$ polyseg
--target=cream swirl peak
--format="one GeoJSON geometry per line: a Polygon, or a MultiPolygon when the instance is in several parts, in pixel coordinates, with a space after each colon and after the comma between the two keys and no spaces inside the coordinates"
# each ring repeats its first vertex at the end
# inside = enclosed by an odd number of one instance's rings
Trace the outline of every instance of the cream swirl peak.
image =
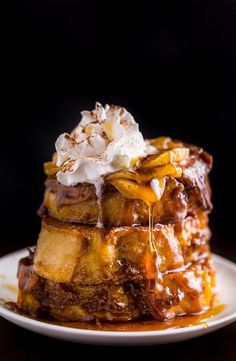
{"type": "Polygon", "coordinates": [[[57,174],[58,181],[63,184],[68,186],[72,186],[82,182],[95,183],[99,180],[102,175],[122,169],[130,166],[136,158],[144,157],[148,154],[152,153],[156,150],[145,141],[134,118],[125,108],[112,105],[113,106],[106,105],[104,108],[100,103],[96,103],[94,111],[83,111],[81,121],[71,133],[72,134],[64,133],[59,136],[55,144],[57,153],[57,166],[62,166],[62,168],[57,174]]]}

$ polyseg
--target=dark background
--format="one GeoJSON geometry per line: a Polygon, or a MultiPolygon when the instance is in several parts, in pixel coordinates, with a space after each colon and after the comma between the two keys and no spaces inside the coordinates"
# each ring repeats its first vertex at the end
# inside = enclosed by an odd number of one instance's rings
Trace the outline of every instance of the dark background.
{"type": "Polygon", "coordinates": [[[0,49],[1,99],[0,115],[1,143],[0,159],[1,169],[0,185],[1,195],[1,232],[0,255],[36,242],[40,224],[36,212],[42,200],[44,178],[42,164],[50,158],[57,136],[62,132],[71,130],[80,119],[80,110],[93,108],[95,101],[119,104],[127,107],[139,123],[145,137],[168,135],[203,147],[215,156],[212,177],[214,211],[210,220],[213,232],[212,249],[236,262],[235,227],[235,192],[236,102],[236,0],[215,1],[138,1],[110,0],[104,1],[20,0],[9,1],[0,13],[1,39],[0,49]]]}

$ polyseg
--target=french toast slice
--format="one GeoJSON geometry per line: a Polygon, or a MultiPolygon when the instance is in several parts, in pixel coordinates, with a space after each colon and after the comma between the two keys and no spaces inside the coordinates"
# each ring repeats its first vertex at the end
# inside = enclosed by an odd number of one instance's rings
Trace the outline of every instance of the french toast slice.
{"type": "Polygon", "coordinates": [[[149,227],[124,227],[100,228],[64,223],[51,218],[42,219],[42,228],[40,233],[34,258],[34,271],[40,276],[55,282],[71,282],[82,285],[93,285],[111,281],[121,283],[131,280],[136,281],[146,279],[155,270],[161,274],[181,267],[204,256],[209,250],[208,240],[211,234],[207,226],[208,220],[206,212],[199,212],[186,218],[181,224],[156,225],[153,229],[151,241],[149,227]],[[151,249],[153,245],[155,252],[151,249]]]}
{"type": "MultiPolygon", "coordinates": [[[[212,166],[212,157],[201,149],[191,146],[186,146],[181,148],[165,149],[158,150],[159,153],[140,161],[135,170],[123,170],[103,176],[104,180],[101,199],[97,199],[95,186],[90,183],[81,183],[74,186],[66,186],[58,182],[54,174],[50,174],[50,169],[55,169],[52,165],[47,172],[48,178],[45,183],[46,186],[43,203],[39,211],[40,215],[53,217],[63,221],[95,225],[100,218],[104,226],[122,226],[141,225],[145,226],[149,224],[149,200],[154,204],[153,223],[170,223],[181,222],[186,216],[198,209],[210,211],[212,207],[210,198],[211,194],[208,178],[208,174],[212,166]],[[156,195],[150,185],[151,179],[156,179],[158,186],[158,194],[156,195]],[[181,150],[189,153],[186,159],[180,157],[181,150]]],[[[177,147],[179,143],[172,143],[177,147]]]]}
{"type": "Polygon", "coordinates": [[[31,256],[20,261],[18,273],[19,283],[18,305],[21,309],[35,317],[45,315],[49,315],[61,321],[95,321],[97,320],[119,322],[125,322],[146,316],[150,316],[163,321],[181,315],[189,315],[205,311],[212,306],[214,297],[213,292],[214,282],[214,271],[211,262],[209,258],[200,259],[186,266],[185,268],[169,272],[163,275],[162,284],[152,289],[148,288],[145,282],[135,282],[131,281],[120,284],[116,284],[109,282],[96,285],[78,285],[72,282],[66,283],[59,283],[48,280],[37,275],[33,269],[33,261],[31,256]]]}

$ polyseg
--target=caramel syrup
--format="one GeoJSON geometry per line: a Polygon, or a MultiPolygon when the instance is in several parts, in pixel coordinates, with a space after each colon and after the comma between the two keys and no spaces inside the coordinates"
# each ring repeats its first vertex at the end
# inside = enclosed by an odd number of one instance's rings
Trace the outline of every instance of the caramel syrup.
{"type": "Polygon", "coordinates": [[[94,184],[97,198],[98,214],[97,224],[96,227],[101,228],[103,227],[102,207],[101,201],[102,199],[102,190],[103,182],[101,178],[99,178],[94,184]]]}
{"type": "Polygon", "coordinates": [[[157,280],[158,274],[158,264],[157,251],[154,239],[153,225],[154,211],[154,205],[153,203],[149,203],[149,248],[146,254],[146,265],[147,283],[147,287],[148,291],[150,291],[155,288],[157,280]]]}
{"type": "MultiPolygon", "coordinates": [[[[208,327],[207,321],[212,317],[217,315],[225,309],[225,305],[219,304],[212,308],[202,313],[190,316],[180,316],[168,321],[164,322],[152,319],[144,319],[137,321],[133,321],[121,323],[103,322],[99,323],[85,322],[63,322],[48,318],[37,318],[38,321],[44,322],[55,325],[72,328],[87,330],[100,331],[123,332],[131,332],[154,331],[160,331],[172,329],[175,329],[193,326],[200,325],[204,328],[208,327]]],[[[12,302],[5,303],[5,307],[18,314],[22,315],[26,317],[31,318],[29,315],[18,309],[16,303],[12,302]]]]}

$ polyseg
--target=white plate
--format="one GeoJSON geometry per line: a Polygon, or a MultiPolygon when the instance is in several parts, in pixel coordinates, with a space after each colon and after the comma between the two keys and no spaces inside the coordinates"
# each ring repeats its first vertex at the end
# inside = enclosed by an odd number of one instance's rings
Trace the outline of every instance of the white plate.
{"type": "Polygon", "coordinates": [[[202,324],[182,328],[157,331],[127,332],[101,331],[85,330],[54,325],[36,320],[14,313],[3,306],[3,300],[16,301],[17,283],[16,275],[18,260],[29,253],[24,249],[0,258],[0,300],[2,300],[0,307],[0,315],[11,322],[24,328],[41,334],[60,339],[75,342],[94,344],[119,345],[138,345],[157,344],[182,341],[208,333],[220,328],[236,320],[236,286],[235,282],[236,276],[236,264],[216,255],[213,256],[215,265],[217,270],[217,282],[220,287],[220,302],[226,305],[225,309],[220,313],[207,321],[209,327],[205,328],[202,324]]]}

